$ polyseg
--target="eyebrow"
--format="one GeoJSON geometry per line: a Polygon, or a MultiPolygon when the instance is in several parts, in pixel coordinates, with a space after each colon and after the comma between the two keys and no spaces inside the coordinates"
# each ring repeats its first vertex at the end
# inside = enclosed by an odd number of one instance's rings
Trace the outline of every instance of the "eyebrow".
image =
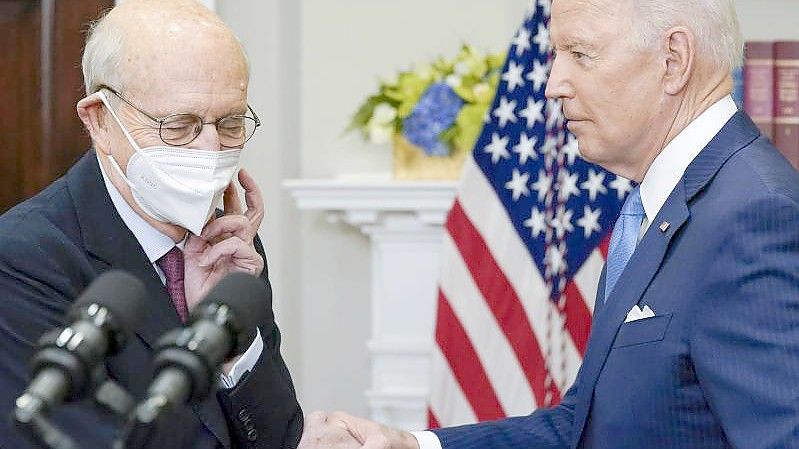
{"type": "Polygon", "coordinates": [[[581,47],[587,49],[596,49],[596,46],[586,41],[579,38],[570,38],[565,40],[557,46],[561,48],[561,49],[570,50],[576,47],[581,47]]]}

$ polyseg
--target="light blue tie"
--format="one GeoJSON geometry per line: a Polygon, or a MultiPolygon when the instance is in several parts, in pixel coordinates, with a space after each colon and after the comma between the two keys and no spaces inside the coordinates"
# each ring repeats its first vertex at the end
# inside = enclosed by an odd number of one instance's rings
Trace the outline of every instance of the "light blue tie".
{"type": "Polygon", "coordinates": [[[620,276],[632,255],[636,247],[641,227],[645,214],[638,186],[628,196],[622,208],[621,214],[615,224],[609,248],[606,273],[605,292],[604,299],[606,303],[608,298],[620,276]]]}

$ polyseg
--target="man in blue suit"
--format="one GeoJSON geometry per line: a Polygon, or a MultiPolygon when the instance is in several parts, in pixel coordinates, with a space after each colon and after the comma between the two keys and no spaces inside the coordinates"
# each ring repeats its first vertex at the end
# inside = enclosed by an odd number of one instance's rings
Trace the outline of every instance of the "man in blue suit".
{"type": "Polygon", "coordinates": [[[731,70],[741,62],[742,41],[732,0],[554,0],[550,28],[556,56],[547,88],[547,97],[560,99],[583,156],[636,183],[614,228],[606,269],[598,289],[593,327],[581,371],[560,405],[523,417],[412,434],[340,413],[315,413],[308,418],[301,447],[436,448],[799,448],[799,175],[731,100],[731,70]]]}

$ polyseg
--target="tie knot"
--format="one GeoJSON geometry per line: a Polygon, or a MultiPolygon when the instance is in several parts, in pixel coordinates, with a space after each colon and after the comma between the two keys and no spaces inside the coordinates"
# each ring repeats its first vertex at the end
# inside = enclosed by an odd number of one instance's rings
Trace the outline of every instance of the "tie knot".
{"type": "Polygon", "coordinates": [[[639,187],[635,187],[626,199],[621,211],[621,215],[644,216],[645,214],[641,198],[640,193],[639,187]]]}
{"type": "Polygon", "coordinates": [[[184,275],[184,262],[183,253],[179,247],[175,246],[163,256],[156,261],[156,263],[163,272],[166,279],[175,282],[182,282],[184,275]]]}

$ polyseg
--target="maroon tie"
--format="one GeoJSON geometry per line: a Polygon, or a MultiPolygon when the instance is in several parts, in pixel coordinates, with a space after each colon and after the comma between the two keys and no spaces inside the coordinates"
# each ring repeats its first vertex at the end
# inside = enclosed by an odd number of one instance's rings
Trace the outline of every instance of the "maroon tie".
{"type": "Polygon", "coordinates": [[[174,247],[155,262],[163,272],[166,280],[166,288],[176,310],[182,322],[186,323],[188,316],[188,308],[185,295],[184,282],[184,259],[182,251],[178,247],[174,247]]]}

